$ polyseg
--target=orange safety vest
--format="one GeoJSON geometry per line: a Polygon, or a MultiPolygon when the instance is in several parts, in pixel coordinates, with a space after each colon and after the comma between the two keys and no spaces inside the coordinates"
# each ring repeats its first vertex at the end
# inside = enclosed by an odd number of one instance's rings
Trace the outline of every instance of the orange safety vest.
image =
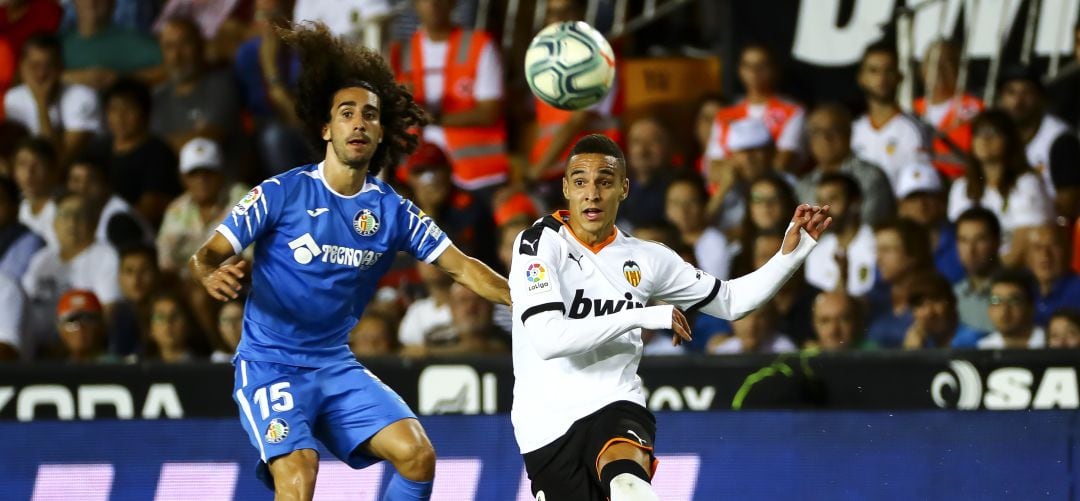
{"type": "MultiPolygon", "coordinates": [[[[538,132],[530,153],[530,162],[536,164],[547,150],[559,128],[568,122],[573,111],[558,109],[534,97],[536,109],[536,118],[538,132]]],[[[590,134],[596,133],[605,135],[621,145],[622,139],[618,118],[612,116],[607,117],[594,117],[590,119],[585,128],[572,139],[558,158],[559,161],[565,161],[574,144],[580,139],[590,134]]],[[[613,88],[610,92],[617,92],[613,88]]]]}
{"type": "MultiPolygon", "coordinates": [[[[448,154],[452,167],[452,177],[456,185],[466,189],[479,189],[502,182],[507,178],[510,165],[507,153],[507,136],[504,121],[501,117],[496,124],[489,126],[443,127],[446,135],[448,154]]],[[[472,93],[482,49],[491,42],[491,38],[486,32],[467,30],[458,27],[453,29],[449,37],[441,109],[444,114],[470,110],[477,105],[472,93]]],[[[391,53],[391,59],[398,81],[410,88],[417,103],[425,103],[423,64],[422,33],[418,30],[405,47],[395,46],[391,53]]]]}
{"type": "MultiPolygon", "coordinates": [[[[768,129],[775,143],[779,138],[788,122],[802,109],[799,104],[775,97],[771,97],[766,103],[766,110],[762,120],[768,129]]],[[[720,145],[726,155],[730,155],[731,151],[728,147],[728,132],[730,128],[726,125],[749,116],[749,102],[745,99],[733,105],[719,110],[714,123],[722,127],[719,136],[720,145]]]]}
{"type": "MultiPolygon", "coordinates": [[[[954,179],[962,176],[966,169],[966,160],[965,155],[970,152],[972,137],[970,122],[974,116],[983,110],[984,106],[980,98],[964,93],[959,100],[950,100],[949,108],[939,124],[930,124],[946,137],[956,147],[960,149],[962,153],[955,152],[946,141],[940,138],[934,138],[932,152],[932,163],[937,170],[950,179],[954,179]]],[[[914,101],[915,112],[921,117],[925,117],[927,105],[926,98],[920,97],[914,101]]]]}

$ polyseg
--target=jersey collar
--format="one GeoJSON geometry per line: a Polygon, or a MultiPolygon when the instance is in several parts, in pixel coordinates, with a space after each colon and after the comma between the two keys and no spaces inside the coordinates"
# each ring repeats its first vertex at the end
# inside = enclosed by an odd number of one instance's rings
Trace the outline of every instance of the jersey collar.
{"type": "Polygon", "coordinates": [[[558,221],[566,228],[567,232],[571,235],[582,245],[595,254],[599,253],[605,247],[614,242],[619,232],[618,227],[613,227],[612,233],[609,237],[595,245],[590,245],[579,238],[573,231],[568,223],[570,215],[569,210],[556,210],[551,216],[558,221]]]}
{"type": "Polygon", "coordinates": [[[370,175],[369,175],[360,191],[352,195],[344,195],[337,192],[327,183],[324,174],[324,162],[320,162],[318,165],[313,177],[317,178],[321,181],[325,188],[333,194],[341,198],[349,199],[354,198],[369,191],[377,191],[382,194],[384,194],[383,190],[376,184],[370,181],[370,175]]]}

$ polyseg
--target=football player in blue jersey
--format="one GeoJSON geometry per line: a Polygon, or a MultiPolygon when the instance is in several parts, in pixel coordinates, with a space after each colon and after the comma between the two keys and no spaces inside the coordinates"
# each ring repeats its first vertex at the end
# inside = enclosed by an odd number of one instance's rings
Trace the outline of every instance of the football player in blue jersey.
{"type": "Polygon", "coordinates": [[[430,498],[435,466],[435,452],[418,420],[401,398],[353,358],[347,343],[348,335],[399,250],[433,264],[488,300],[509,305],[507,281],[479,261],[461,253],[428,215],[374,176],[415,149],[418,139],[407,130],[424,123],[424,114],[405,89],[396,84],[389,68],[377,53],[335,39],[322,24],[282,31],[282,37],[300,53],[301,66],[296,112],[326,157],[320,163],[301,166],[262,182],[244,197],[188,263],[193,276],[216,300],[236,298],[249,265],[236,257],[248,246],[256,243],[241,341],[234,359],[236,381],[233,396],[240,409],[240,421],[261,456],[255,472],[276,491],[276,499],[312,499],[318,467],[317,441],[352,468],[362,468],[385,459],[397,469],[384,495],[385,500],[425,500],[430,498]]]}

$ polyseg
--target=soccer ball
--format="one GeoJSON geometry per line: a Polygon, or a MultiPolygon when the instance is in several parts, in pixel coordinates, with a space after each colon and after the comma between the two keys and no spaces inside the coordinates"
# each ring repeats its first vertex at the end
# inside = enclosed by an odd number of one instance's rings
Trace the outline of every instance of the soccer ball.
{"type": "Polygon", "coordinates": [[[601,34],[586,23],[580,21],[556,23],[547,26],[532,39],[525,56],[525,69],[526,79],[533,94],[546,103],[563,110],[579,110],[602,100],[609,91],[613,83],[615,74],[615,60],[611,47],[601,34]]]}

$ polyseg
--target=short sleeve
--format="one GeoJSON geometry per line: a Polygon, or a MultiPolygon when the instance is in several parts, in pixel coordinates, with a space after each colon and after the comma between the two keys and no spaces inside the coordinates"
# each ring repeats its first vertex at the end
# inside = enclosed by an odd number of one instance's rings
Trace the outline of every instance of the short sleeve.
{"type": "Polygon", "coordinates": [[[61,99],[60,107],[61,121],[65,130],[83,132],[97,132],[102,128],[100,108],[97,96],[93,90],[81,85],[73,85],[66,88],[61,99]]]}
{"type": "Polygon", "coordinates": [[[276,178],[270,178],[253,188],[236,203],[216,230],[229,241],[233,248],[235,254],[239,255],[244,249],[267,233],[274,225],[279,217],[286,202],[286,194],[280,180],[276,178]]]}
{"type": "Polygon", "coordinates": [[[670,249],[659,244],[649,243],[649,253],[658,278],[653,284],[651,298],[674,304],[688,310],[695,310],[711,302],[721,290],[721,281],[708,273],[694,267],[685,261],[670,249]]]}
{"type": "Polygon", "coordinates": [[[949,192],[947,212],[949,220],[955,222],[963,212],[972,207],[973,203],[966,193],[967,188],[965,180],[961,178],[954,182],[949,192]]]}
{"type": "Polygon", "coordinates": [[[101,257],[95,264],[94,273],[94,282],[91,288],[102,304],[108,304],[116,302],[121,299],[121,293],[118,280],[119,260],[118,254],[110,247],[105,247],[101,257]]]}
{"type": "Polygon", "coordinates": [[[406,228],[406,239],[405,246],[407,251],[417,259],[429,263],[434,262],[452,243],[448,236],[442,231],[434,220],[411,201],[407,199],[401,198],[400,209],[398,223],[402,228],[406,228]]]}
{"type": "Polygon", "coordinates": [[[715,119],[711,128],[705,155],[706,160],[721,160],[727,156],[724,143],[724,130],[727,125],[718,119],[715,119]]]}
{"type": "Polygon", "coordinates": [[[801,144],[802,132],[805,119],[805,111],[800,107],[785,124],[779,136],[776,141],[777,149],[785,151],[801,151],[801,144]]]}
{"type": "Polygon", "coordinates": [[[21,348],[20,330],[24,316],[25,299],[17,283],[6,276],[0,274],[0,343],[7,344],[17,349],[21,348]]]}
{"type": "Polygon", "coordinates": [[[504,93],[502,77],[503,73],[501,63],[493,42],[489,40],[481,50],[473,91],[474,98],[478,101],[485,101],[501,99],[504,93]]]}
{"type": "Polygon", "coordinates": [[[1008,216],[1014,228],[1034,226],[1038,226],[1050,222],[1053,217],[1053,209],[1040,177],[1029,173],[1020,177],[1010,194],[1004,211],[1008,216]]]}

